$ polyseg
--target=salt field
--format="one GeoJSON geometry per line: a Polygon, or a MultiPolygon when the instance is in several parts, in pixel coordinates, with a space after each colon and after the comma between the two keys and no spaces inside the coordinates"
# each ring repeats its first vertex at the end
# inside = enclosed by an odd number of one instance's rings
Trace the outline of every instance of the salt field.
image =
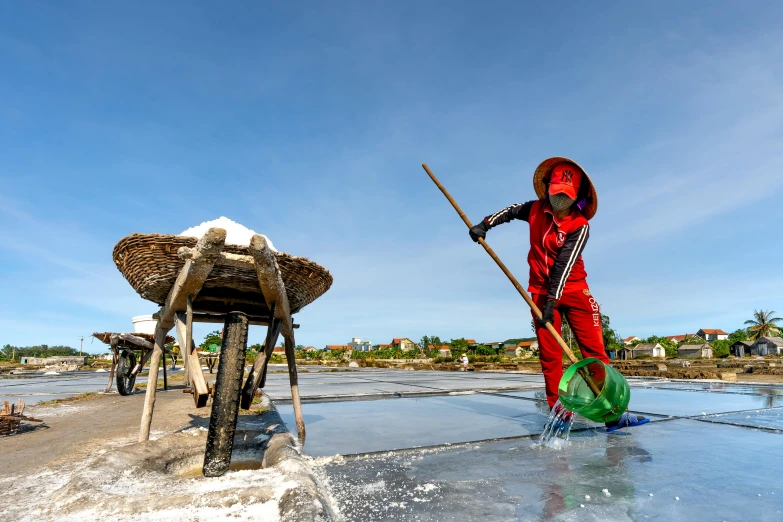
{"type": "MultiPolygon", "coordinates": [[[[783,435],[783,386],[632,379],[631,409],[651,417],[650,424],[609,434],[600,425],[577,418],[568,445],[559,450],[540,448],[536,443],[548,416],[540,376],[520,374],[365,370],[302,376],[308,434],[304,449],[328,484],[336,506],[345,520],[581,520],[780,520],[783,516],[783,488],[769,477],[778,476],[783,465],[783,453],[777,450],[783,435]]],[[[279,405],[287,399],[283,380],[277,375],[267,386],[279,405]]],[[[294,421],[290,406],[282,405],[277,408],[290,427],[294,421]]]]}

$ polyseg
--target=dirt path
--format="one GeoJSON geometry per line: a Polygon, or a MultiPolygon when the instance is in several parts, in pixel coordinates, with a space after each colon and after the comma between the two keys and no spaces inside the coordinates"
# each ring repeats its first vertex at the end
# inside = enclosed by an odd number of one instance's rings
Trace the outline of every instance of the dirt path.
{"type": "MultiPolygon", "coordinates": [[[[126,445],[137,440],[145,392],[141,389],[130,396],[123,397],[117,394],[103,395],[83,400],[46,406],[30,407],[25,412],[44,421],[46,426],[24,424],[28,428],[16,435],[0,439],[0,453],[3,463],[0,467],[0,477],[19,475],[85,456],[107,445],[126,445]]],[[[183,386],[174,386],[166,392],[158,390],[151,432],[153,439],[188,428],[208,425],[210,408],[196,409],[191,395],[182,392],[183,386]]]]}

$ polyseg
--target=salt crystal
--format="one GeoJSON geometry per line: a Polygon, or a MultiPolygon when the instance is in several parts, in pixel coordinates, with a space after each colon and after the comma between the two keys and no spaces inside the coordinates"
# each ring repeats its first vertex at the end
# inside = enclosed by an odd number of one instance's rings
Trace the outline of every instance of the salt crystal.
{"type": "MultiPolygon", "coordinates": [[[[223,216],[217,219],[205,222],[195,227],[189,228],[178,235],[183,236],[200,238],[211,228],[222,228],[226,230],[226,243],[229,244],[244,246],[249,246],[250,240],[256,232],[223,216]]],[[[270,249],[275,252],[277,251],[268,237],[264,236],[270,249]]]]}
{"type": "Polygon", "coordinates": [[[653,493],[649,493],[649,496],[652,497],[655,495],[653,493]]]}
{"type": "Polygon", "coordinates": [[[580,507],[583,508],[586,506],[584,504],[580,504],[580,507]]]}
{"type": "Polygon", "coordinates": [[[673,498],[677,501],[679,501],[679,497],[678,498],[677,496],[673,498]]]}
{"type": "Polygon", "coordinates": [[[585,497],[583,497],[587,500],[590,500],[591,496],[590,498],[590,495],[585,495],[585,497]]]}
{"type": "Polygon", "coordinates": [[[706,416],[706,412],[701,412],[701,415],[706,416]]]}

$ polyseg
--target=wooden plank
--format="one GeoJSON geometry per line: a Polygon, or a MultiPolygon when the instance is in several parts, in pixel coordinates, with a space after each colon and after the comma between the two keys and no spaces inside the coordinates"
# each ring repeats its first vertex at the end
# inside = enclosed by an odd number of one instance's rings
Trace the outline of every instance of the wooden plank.
{"type": "Polygon", "coordinates": [[[141,442],[149,440],[149,435],[154,408],[157,388],[158,369],[163,351],[168,330],[158,320],[155,336],[155,343],[154,348],[151,352],[150,366],[144,405],[141,422],[139,437],[139,442],[141,442]]]}
{"type": "Polygon", "coordinates": [[[180,271],[159,313],[159,321],[162,326],[171,329],[174,325],[173,317],[176,312],[186,310],[188,296],[193,300],[201,289],[209,274],[214,266],[225,243],[226,231],[220,228],[210,228],[199,240],[194,248],[191,256],[180,271]]]}
{"type": "MultiPolygon", "coordinates": [[[[224,323],[224,315],[208,313],[194,313],[193,320],[200,323],[224,323]]],[[[268,326],[270,322],[269,317],[265,317],[248,315],[249,324],[255,326],[268,326]]],[[[301,328],[299,324],[294,323],[292,328],[296,329],[301,328]]]]}
{"type": "Polygon", "coordinates": [[[119,339],[130,343],[139,346],[137,347],[145,348],[151,350],[154,348],[154,344],[140,337],[131,334],[125,333],[119,333],[121,334],[116,334],[119,339]]]}
{"type": "Polygon", "coordinates": [[[189,354],[188,346],[189,346],[186,328],[186,314],[182,312],[178,312],[175,315],[175,328],[177,340],[180,347],[180,354],[182,358],[184,378],[184,382],[185,386],[190,386],[189,369],[189,364],[188,360],[189,354]]]}
{"type": "Polygon", "coordinates": [[[198,408],[206,406],[209,395],[209,390],[203,373],[198,355],[199,350],[193,350],[188,358],[188,362],[190,366],[191,388],[194,399],[195,405],[198,408]]]}
{"type": "MultiPolygon", "coordinates": [[[[215,264],[235,267],[252,269],[254,262],[252,257],[248,255],[230,253],[228,252],[220,252],[216,260],[215,264]]],[[[180,259],[187,260],[193,259],[195,254],[195,248],[181,247],[178,251],[178,256],[180,259]]]]}

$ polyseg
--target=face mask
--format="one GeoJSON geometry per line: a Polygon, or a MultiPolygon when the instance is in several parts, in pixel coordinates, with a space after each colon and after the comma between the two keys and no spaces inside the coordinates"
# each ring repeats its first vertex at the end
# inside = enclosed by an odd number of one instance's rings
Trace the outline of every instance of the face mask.
{"type": "Polygon", "coordinates": [[[571,199],[566,194],[560,193],[553,195],[549,195],[549,200],[552,207],[556,212],[560,212],[567,209],[573,204],[575,200],[571,199]]]}

